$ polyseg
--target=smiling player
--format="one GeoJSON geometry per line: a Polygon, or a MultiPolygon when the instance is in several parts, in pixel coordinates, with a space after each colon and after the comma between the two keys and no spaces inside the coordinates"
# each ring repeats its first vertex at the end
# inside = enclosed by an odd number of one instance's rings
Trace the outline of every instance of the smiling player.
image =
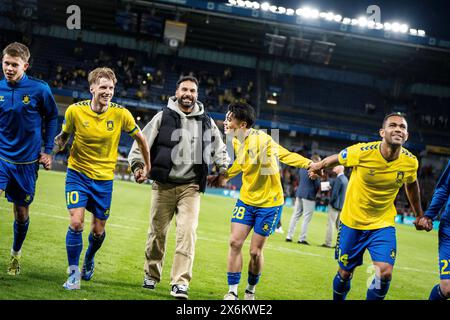
{"type": "Polygon", "coordinates": [[[229,106],[224,123],[225,134],[233,138],[233,146],[236,158],[232,165],[228,170],[223,178],[210,179],[211,185],[222,185],[229,179],[242,172],[242,185],[239,198],[232,213],[228,260],[228,270],[227,274],[229,289],[228,293],[224,296],[224,300],[238,300],[238,285],[240,281],[243,262],[242,247],[251,230],[253,229],[250,245],[250,258],[248,270],[248,283],[244,296],[244,300],[255,300],[255,288],[259,280],[264,262],[263,249],[269,235],[273,233],[281,216],[281,209],[284,202],[283,191],[280,178],[278,160],[290,166],[307,169],[312,161],[298,154],[290,152],[274,141],[272,137],[260,130],[251,128],[255,122],[255,112],[252,106],[245,103],[234,103],[229,106]]]}
{"type": "Polygon", "coordinates": [[[423,215],[420,200],[420,192],[417,177],[418,162],[415,156],[401,146],[408,140],[407,121],[401,114],[393,113],[386,116],[379,131],[382,141],[355,144],[343,150],[338,154],[332,155],[317,163],[313,163],[310,168],[310,173],[317,173],[322,169],[335,166],[339,164],[353,168],[347,190],[343,208],[340,217],[340,224],[335,256],[338,261],[339,269],[334,279],[333,286],[333,300],[344,300],[350,289],[350,282],[355,268],[363,263],[363,257],[365,250],[369,250],[376,272],[375,277],[367,292],[366,300],[383,300],[389,289],[396,253],[395,217],[397,213],[394,205],[394,201],[400,188],[405,184],[405,190],[412,208],[417,217],[415,223],[417,230],[425,230],[417,223],[423,215]]]}
{"type": "Polygon", "coordinates": [[[70,152],[66,180],[66,201],[70,216],[70,224],[66,237],[66,245],[70,274],[63,287],[69,290],[80,289],[80,278],[90,281],[94,272],[94,255],[101,246],[105,238],[105,225],[110,213],[114,173],[117,157],[118,147],[121,131],[124,131],[135,139],[143,156],[144,162],[142,175],[136,181],[140,183],[145,181],[150,167],[149,148],[145,139],[130,112],[121,106],[111,102],[117,80],[113,71],[108,68],[97,68],[89,73],[88,79],[92,96],[92,100],[83,101],[70,105],[66,111],[61,133],[55,139],[55,144],[62,150],[69,139],[70,135],[74,133],[74,139],[70,152]],[[86,252],[81,275],[78,266],[83,244],[82,237],[85,209],[93,213],[89,238],[89,246],[86,252]]]}

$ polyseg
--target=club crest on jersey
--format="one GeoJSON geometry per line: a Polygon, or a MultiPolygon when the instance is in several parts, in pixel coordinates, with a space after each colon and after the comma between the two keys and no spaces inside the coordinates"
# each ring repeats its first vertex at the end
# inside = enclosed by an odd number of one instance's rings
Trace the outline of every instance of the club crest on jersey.
{"type": "Polygon", "coordinates": [[[112,120],[108,120],[110,121],[107,121],[107,130],[109,131],[113,131],[114,127],[114,122],[112,120]]]}
{"type": "Polygon", "coordinates": [[[397,171],[396,183],[398,184],[402,184],[404,176],[404,172],[403,171],[399,171],[398,173],[397,171]]]}
{"type": "Polygon", "coordinates": [[[23,95],[22,102],[25,104],[29,104],[31,100],[29,95],[23,95]]]}

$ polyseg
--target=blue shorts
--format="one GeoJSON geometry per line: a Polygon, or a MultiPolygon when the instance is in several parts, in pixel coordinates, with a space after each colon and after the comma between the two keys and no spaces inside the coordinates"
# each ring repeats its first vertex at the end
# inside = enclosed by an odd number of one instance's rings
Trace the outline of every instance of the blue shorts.
{"type": "Polygon", "coordinates": [[[396,233],[394,227],[389,227],[372,230],[360,230],[351,228],[345,225],[341,221],[339,228],[335,256],[341,269],[351,272],[358,266],[363,264],[363,258],[365,250],[368,249],[373,262],[385,262],[394,265],[396,256],[396,233]]]}
{"type": "Polygon", "coordinates": [[[440,279],[450,280],[450,222],[441,220],[439,227],[439,265],[440,279]]]}
{"type": "Polygon", "coordinates": [[[84,207],[100,220],[104,220],[108,219],[110,212],[110,207],[112,198],[113,184],[113,180],[95,180],[88,177],[84,174],[68,168],[66,178],[66,184],[65,188],[66,194],[66,203],[68,209],[84,207]]]}
{"type": "Polygon", "coordinates": [[[28,164],[14,164],[0,159],[0,189],[5,190],[5,194],[8,201],[20,206],[26,207],[30,205],[34,198],[36,182],[38,177],[39,162],[36,162],[28,164]]]}
{"type": "Polygon", "coordinates": [[[266,237],[273,233],[276,228],[281,216],[282,206],[270,207],[266,208],[253,206],[245,204],[240,200],[238,200],[233,210],[231,222],[239,223],[251,226],[254,228],[254,232],[258,234],[266,237]]]}

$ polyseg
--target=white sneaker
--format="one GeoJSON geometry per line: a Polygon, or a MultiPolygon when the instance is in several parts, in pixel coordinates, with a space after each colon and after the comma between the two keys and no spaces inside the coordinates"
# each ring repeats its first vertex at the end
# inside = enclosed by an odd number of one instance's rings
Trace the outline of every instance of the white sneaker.
{"type": "Polygon", "coordinates": [[[228,292],[224,297],[224,300],[238,300],[238,296],[233,292],[232,291],[228,292]]]}
{"type": "Polygon", "coordinates": [[[275,229],[276,234],[277,233],[279,233],[283,234],[284,232],[282,228],[282,227],[275,229]]]}
{"type": "Polygon", "coordinates": [[[63,288],[67,290],[76,290],[80,289],[81,275],[79,271],[74,270],[70,275],[67,280],[63,285],[63,288]]]}
{"type": "Polygon", "coordinates": [[[247,290],[245,290],[244,300],[255,300],[255,293],[253,293],[247,290]]]}
{"type": "Polygon", "coordinates": [[[147,278],[144,278],[144,281],[142,287],[147,289],[154,290],[156,286],[157,282],[155,280],[147,278]]]}
{"type": "Polygon", "coordinates": [[[170,294],[176,298],[179,299],[188,299],[188,287],[187,285],[177,284],[173,284],[172,287],[170,294]]]}

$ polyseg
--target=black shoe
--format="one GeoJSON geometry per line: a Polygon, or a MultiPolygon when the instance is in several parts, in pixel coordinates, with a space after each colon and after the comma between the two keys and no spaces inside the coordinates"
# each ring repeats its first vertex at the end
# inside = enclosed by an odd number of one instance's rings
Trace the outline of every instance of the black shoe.
{"type": "Polygon", "coordinates": [[[306,240],[304,241],[298,241],[299,244],[310,245],[306,240]]]}
{"type": "Polygon", "coordinates": [[[292,242],[292,239],[286,238],[285,241],[288,242],[292,242]]]}
{"type": "Polygon", "coordinates": [[[170,294],[176,298],[179,299],[188,299],[188,295],[187,290],[188,292],[188,286],[186,285],[176,284],[172,286],[171,292],[170,294]]]}
{"type": "Polygon", "coordinates": [[[330,248],[335,248],[332,246],[330,246],[324,243],[324,244],[321,245],[321,247],[330,248]]]}

